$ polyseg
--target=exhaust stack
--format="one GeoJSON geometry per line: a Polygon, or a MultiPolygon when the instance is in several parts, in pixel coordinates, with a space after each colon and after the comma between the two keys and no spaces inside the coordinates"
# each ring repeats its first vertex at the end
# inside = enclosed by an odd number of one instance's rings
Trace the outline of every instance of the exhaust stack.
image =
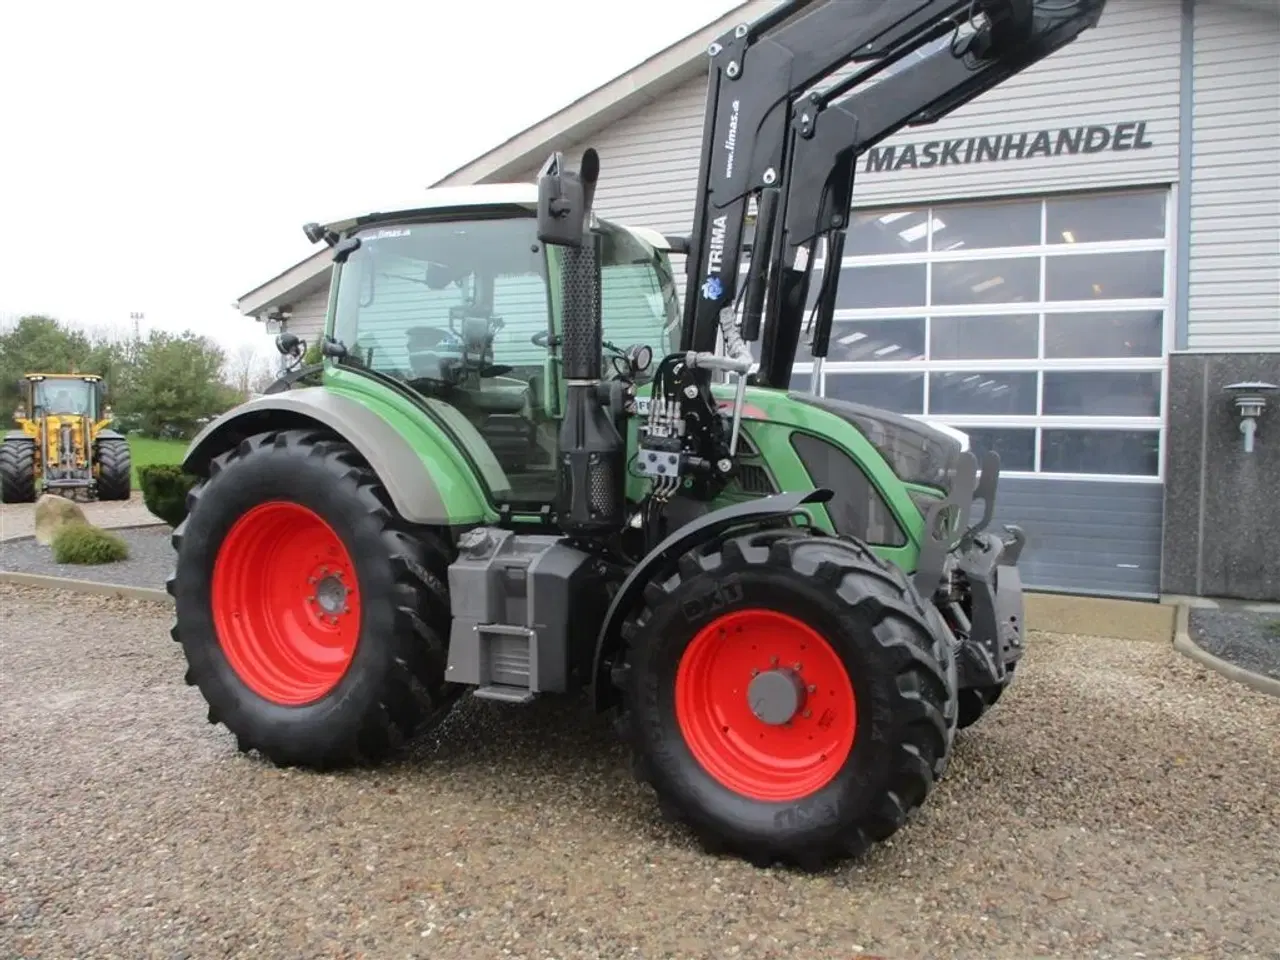
{"type": "Polygon", "coordinates": [[[621,528],[624,520],[625,442],[611,415],[601,389],[602,353],[601,236],[588,225],[599,169],[599,155],[591,148],[584,152],[579,173],[565,171],[562,154],[553,154],[539,175],[538,234],[542,242],[560,247],[563,326],[561,338],[563,373],[567,384],[565,413],[558,440],[559,480],[555,507],[560,528],[568,536],[597,535],[621,528]]]}

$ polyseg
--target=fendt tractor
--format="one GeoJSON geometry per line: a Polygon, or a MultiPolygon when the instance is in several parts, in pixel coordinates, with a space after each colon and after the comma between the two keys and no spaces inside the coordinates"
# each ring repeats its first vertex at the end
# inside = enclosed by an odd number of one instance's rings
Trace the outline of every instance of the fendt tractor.
{"type": "MultiPolygon", "coordinates": [[[[789,387],[803,327],[816,365],[827,355],[857,157],[905,126],[931,123],[1069,43],[1099,20],[1105,0],[795,0],[713,42],[694,228],[687,238],[617,224],[592,213],[600,157],[587,148],[575,172],[553,153],[535,183],[429,189],[405,205],[304,228],[331,248],[334,266],[319,386],[288,382],[218,418],[191,443],[184,466],[199,477],[174,540],[175,636],[214,721],[273,763],[323,769],[377,762],[441,721],[463,694],[517,706],[546,694],[578,695],[612,715],[663,812],[688,825],[708,850],[810,868],[856,854],[896,832],[946,771],[956,729],[974,723],[1008,686],[1024,648],[1019,528],[989,532],[1000,462],[991,452],[979,458],[952,430],[789,387]],[[683,299],[669,263],[686,255],[683,299]],[[819,254],[827,266],[809,295],[819,254]]],[[[289,333],[278,344],[299,363],[303,344],[289,333]]]]}
{"type": "Polygon", "coordinates": [[[108,427],[112,421],[110,407],[105,404],[105,385],[100,376],[89,374],[29,373],[18,381],[20,401],[13,417],[18,429],[7,430],[0,444],[0,503],[32,503],[40,493],[56,493],[73,498],[108,500],[128,500],[131,494],[131,457],[126,437],[108,427]]]}

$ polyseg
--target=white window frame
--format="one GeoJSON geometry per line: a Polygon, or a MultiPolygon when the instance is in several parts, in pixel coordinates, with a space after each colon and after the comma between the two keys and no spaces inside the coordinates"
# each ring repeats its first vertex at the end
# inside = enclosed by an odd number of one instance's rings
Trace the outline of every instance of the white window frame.
{"type": "MultiPolygon", "coordinates": [[[[926,249],[914,253],[843,257],[840,268],[994,260],[1037,256],[1040,266],[1040,288],[1043,295],[1048,257],[1158,251],[1164,255],[1163,296],[1158,298],[1078,301],[1027,302],[995,305],[927,306],[836,310],[835,320],[868,320],[925,317],[925,359],[899,362],[881,361],[852,362],[824,360],[813,391],[825,395],[828,373],[923,373],[924,409],[928,410],[930,372],[1157,372],[1160,376],[1160,407],[1158,415],[1146,417],[1011,415],[952,415],[910,414],[913,419],[950,425],[956,428],[1035,428],[1035,471],[1003,470],[1002,476],[1081,481],[1164,484],[1167,458],[1168,360],[1175,339],[1175,267],[1177,186],[1167,182],[1129,186],[1120,190],[1037,193],[991,197],[962,201],[967,204],[1031,201],[1040,203],[1040,245],[933,252],[933,229],[928,233],[926,249]],[[1047,243],[1047,203],[1055,199],[1089,198],[1105,192],[1165,192],[1165,221],[1164,239],[1063,244],[1047,243]],[[1141,358],[1044,359],[1045,313],[1136,312],[1146,310],[1163,312],[1161,355],[1141,358]],[[1066,473],[1041,471],[1043,429],[1136,430],[1158,434],[1157,475],[1066,473]],[[932,318],[1036,314],[1040,316],[1038,358],[991,360],[930,360],[932,318]]],[[[941,202],[855,208],[856,213],[896,210],[924,212],[931,225],[937,208],[951,205],[941,202]]],[[[796,362],[793,373],[813,376],[813,362],[796,362]]],[[[1044,377],[1037,377],[1037,410],[1043,409],[1044,377]]],[[[815,256],[815,272],[825,267],[825,257],[815,256]]],[[[926,283],[931,286],[933,273],[929,270],[926,283]]]]}

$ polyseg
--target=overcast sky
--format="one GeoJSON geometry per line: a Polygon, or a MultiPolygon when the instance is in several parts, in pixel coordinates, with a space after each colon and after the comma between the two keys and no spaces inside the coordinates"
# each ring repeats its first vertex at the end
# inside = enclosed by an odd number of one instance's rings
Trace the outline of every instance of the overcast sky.
{"type": "Polygon", "coordinates": [[[36,311],[88,326],[128,326],[131,311],[144,311],[147,325],[206,332],[231,347],[256,337],[257,326],[230,306],[237,297],[312,252],[300,226],[421,188],[736,6],[735,0],[562,0],[537,4],[512,0],[349,0],[345,3],[292,0],[225,0],[213,3],[79,2],[4,4],[0,56],[0,321],[36,311]]]}

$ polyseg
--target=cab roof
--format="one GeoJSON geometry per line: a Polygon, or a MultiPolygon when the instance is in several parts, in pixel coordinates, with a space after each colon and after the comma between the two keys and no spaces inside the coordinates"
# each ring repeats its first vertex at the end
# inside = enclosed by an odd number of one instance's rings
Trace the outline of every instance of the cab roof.
{"type": "MultiPolygon", "coordinates": [[[[483,184],[432,188],[394,204],[326,222],[324,228],[339,234],[362,225],[406,217],[453,212],[463,213],[480,208],[512,208],[536,213],[539,187],[533,183],[511,183],[483,184]]],[[[632,232],[657,249],[670,250],[670,244],[662,234],[655,230],[607,221],[632,232]]]]}

